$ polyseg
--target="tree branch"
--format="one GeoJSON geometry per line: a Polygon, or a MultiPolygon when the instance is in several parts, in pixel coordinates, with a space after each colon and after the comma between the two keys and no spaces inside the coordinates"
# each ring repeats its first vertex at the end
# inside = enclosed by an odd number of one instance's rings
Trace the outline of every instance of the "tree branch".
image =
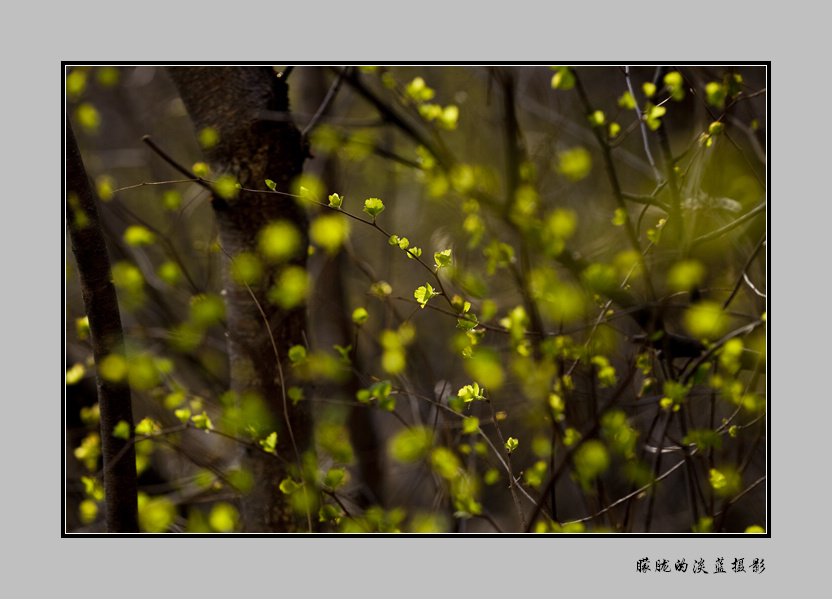
{"type": "Polygon", "coordinates": [[[101,447],[104,466],[103,481],[105,492],[105,517],[108,532],[138,532],[137,479],[134,448],[128,441],[113,436],[113,430],[119,422],[127,422],[132,432],[133,422],[130,388],[126,381],[112,381],[102,376],[101,365],[108,356],[118,356],[124,359],[125,351],[120,314],[105,241],[94,197],[71,125],[67,120],[66,129],[66,165],[67,185],[66,212],[72,248],[78,268],[85,308],[89,321],[91,342],[95,361],[100,418],[101,447]],[[115,458],[123,453],[125,460],[115,458]]]}

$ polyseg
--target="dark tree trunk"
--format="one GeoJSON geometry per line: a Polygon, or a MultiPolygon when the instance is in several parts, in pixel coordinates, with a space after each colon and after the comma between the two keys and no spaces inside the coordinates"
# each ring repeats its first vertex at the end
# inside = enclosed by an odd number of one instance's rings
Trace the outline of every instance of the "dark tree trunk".
{"type": "MultiPolygon", "coordinates": [[[[254,489],[243,497],[243,517],[246,530],[252,532],[292,532],[308,526],[306,517],[297,518],[278,486],[301,461],[300,454],[311,445],[312,429],[306,401],[293,406],[285,401],[285,387],[292,371],[286,358],[290,346],[304,343],[306,320],[304,307],[283,310],[268,301],[267,292],[275,283],[285,265],[264,263],[264,278],[251,286],[256,303],[247,288],[234,280],[232,260],[225,258],[223,268],[232,390],[240,396],[254,391],[267,403],[278,427],[277,457],[259,452],[249,455],[247,462],[255,478],[254,489]],[[279,366],[260,308],[265,312],[283,367],[279,366]]],[[[267,177],[275,182],[277,191],[290,193],[290,183],[301,172],[306,153],[299,133],[290,119],[286,83],[268,67],[170,67],[168,71],[178,90],[197,132],[209,127],[218,133],[218,144],[203,150],[214,176],[232,174],[243,188],[265,190],[267,177]]],[[[307,216],[293,197],[241,191],[236,197],[224,201],[216,197],[213,201],[222,249],[233,257],[244,252],[258,254],[258,232],[271,221],[289,221],[301,234],[300,251],[289,263],[305,268],[308,239],[307,216]]]]}
{"type": "Polygon", "coordinates": [[[112,281],[109,258],[93,193],[71,126],[67,121],[66,134],[67,217],[72,249],[76,259],[85,309],[89,322],[91,343],[96,367],[97,389],[100,413],[100,430],[103,461],[103,481],[105,492],[105,518],[108,532],[138,532],[137,479],[134,446],[130,441],[114,437],[112,433],[117,423],[125,420],[133,430],[133,420],[130,390],[126,381],[114,382],[102,378],[98,367],[108,355],[125,355],[123,333],[116,293],[112,281]]]}

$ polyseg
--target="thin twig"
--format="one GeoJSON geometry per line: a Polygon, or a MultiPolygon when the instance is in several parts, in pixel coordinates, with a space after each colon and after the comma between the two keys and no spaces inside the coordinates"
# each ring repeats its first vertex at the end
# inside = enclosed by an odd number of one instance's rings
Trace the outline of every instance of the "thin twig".
{"type": "Polygon", "coordinates": [[[315,127],[320,119],[329,107],[336,96],[344,80],[345,73],[349,67],[347,67],[340,72],[315,114],[302,131],[301,136],[304,140],[308,136],[309,132],[315,127]]]}
{"type": "Polygon", "coordinates": [[[213,193],[214,191],[213,187],[209,181],[197,176],[176,161],[171,157],[154,142],[149,135],[144,135],[141,140],[146,144],[164,160],[171,166],[179,172],[187,177],[192,181],[200,185],[209,191],[213,193]]]}
{"type": "MultiPolygon", "coordinates": [[[[746,272],[760,250],[765,243],[766,237],[763,236],[749,256],[743,267],[736,283],[731,293],[723,304],[722,309],[726,309],[737,293],[744,279],[748,282],[746,272]]],[[[752,289],[756,290],[752,285],[752,289]]]]}
{"type": "Polygon", "coordinates": [[[609,511],[615,507],[634,498],[648,490],[656,483],[666,478],[686,463],[684,459],[673,466],[667,471],[653,481],[620,498],[599,511],[589,516],[576,520],[565,523],[563,524],[570,524],[586,522],[593,520],[609,511]]]}
{"type": "MultiPolygon", "coordinates": [[[[511,467],[510,453],[506,460],[506,465],[509,477],[509,486],[514,503],[521,521],[522,529],[527,529],[526,519],[516,491],[517,487],[517,483],[511,467]]],[[[494,425],[499,439],[500,446],[504,446],[505,442],[500,429],[497,423],[497,418],[493,404],[493,400],[489,398],[487,402],[490,408],[494,425]]]]}
{"type": "Polygon", "coordinates": [[[654,173],[657,182],[662,182],[662,177],[661,173],[657,167],[650,151],[647,131],[647,127],[637,101],[630,75],[630,68],[628,64],[624,68],[627,86],[632,99],[642,135],[643,143],[646,155],[654,173]]]}
{"type": "Polygon", "coordinates": [[[747,213],[728,224],[710,233],[698,237],[691,242],[691,248],[703,243],[711,241],[720,237],[731,230],[743,224],[767,209],[767,203],[765,201],[747,213]]]}

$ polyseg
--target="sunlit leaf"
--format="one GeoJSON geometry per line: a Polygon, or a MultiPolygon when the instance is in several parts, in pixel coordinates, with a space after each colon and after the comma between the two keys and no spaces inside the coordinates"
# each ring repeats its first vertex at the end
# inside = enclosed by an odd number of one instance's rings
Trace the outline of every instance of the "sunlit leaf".
{"type": "Polygon", "coordinates": [[[370,215],[374,219],[383,211],[385,207],[383,203],[380,199],[376,198],[370,198],[364,201],[364,207],[363,211],[370,215]]]}

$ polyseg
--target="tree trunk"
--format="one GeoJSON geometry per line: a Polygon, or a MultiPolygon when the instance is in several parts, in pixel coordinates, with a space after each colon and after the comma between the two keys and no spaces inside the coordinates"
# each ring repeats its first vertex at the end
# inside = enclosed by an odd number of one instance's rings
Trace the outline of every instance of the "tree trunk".
{"type": "MultiPolygon", "coordinates": [[[[294,198],[273,194],[239,191],[235,198],[223,200],[216,196],[213,200],[221,247],[232,258],[244,253],[258,255],[258,233],[270,222],[289,221],[301,235],[300,251],[287,263],[274,264],[262,259],[264,277],[247,288],[234,280],[232,259],[223,260],[223,280],[226,302],[226,319],[232,390],[240,397],[254,392],[266,403],[278,428],[277,457],[261,452],[250,452],[246,461],[254,477],[254,488],[243,497],[243,521],[247,532],[292,532],[309,527],[318,518],[294,515],[286,497],[279,490],[280,481],[293,474],[296,481],[302,452],[311,445],[312,429],[306,402],[290,405],[285,395],[291,373],[286,353],[291,346],[304,343],[305,308],[282,309],[268,301],[267,293],[287,265],[305,267],[308,242],[307,216],[294,198]],[[268,322],[282,366],[278,362],[263,315],[268,322]]],[[[218,143],[203,150],[214,177],[232,174],[243,188],[266,190],[265,179],[276,182],[276,191],[289,193],[291,181],[301,172],[306,153],[299,133],[289,118],[287,84],[268,67],[170,67],[168,71],[178,90],[197,132],[210,127],[218,134],[218,143]],[[275,120],[273,115],[281,113],[287,118],[275,120]],[[271,118],[263,119],[267,110],[271,118]]]]}
{"type": "Polygon", "coordinates": [[[78,269],[85,309],[89,322],[91,343],[96,367],[97,389],[100,413],[100,428],[105,496],[105,518],[108,532],[138,532],[137,479],[134,446],[130,441],[114,437],[113,429],[121,421],[127,422],[132,432],[133,420],[130,390],[126,381],[113,382],[101,377],[100,366],[106,357],[113,355],[124,357],[125,353],[123,334],[117,298],[112,279],[109,258],[93,193],[71,126],[67,120],[66,132],[67,219],[71,243],[78,269]]]}

